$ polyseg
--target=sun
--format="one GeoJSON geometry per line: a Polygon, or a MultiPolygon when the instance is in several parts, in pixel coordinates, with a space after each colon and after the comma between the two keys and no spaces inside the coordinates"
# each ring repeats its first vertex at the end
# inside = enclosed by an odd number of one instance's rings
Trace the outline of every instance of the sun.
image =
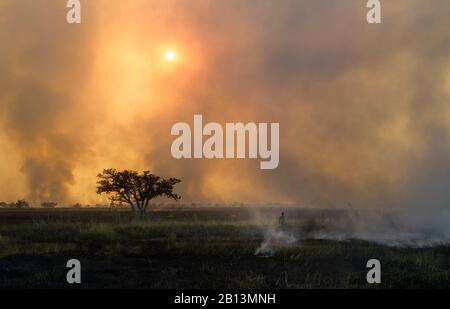
{"type": "Polygon", "coordinates": [[[166,61],[171,62],[175,61],[177,57],[176,53],[174,51],[170,50],[165,52],[165,56],[164,56],[166,60],[166,61]]]}

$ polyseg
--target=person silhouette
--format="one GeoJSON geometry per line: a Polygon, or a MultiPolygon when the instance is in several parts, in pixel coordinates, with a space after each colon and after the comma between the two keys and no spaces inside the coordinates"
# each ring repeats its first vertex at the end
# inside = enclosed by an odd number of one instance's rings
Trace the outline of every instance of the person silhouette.
{"type": "Polygon", "coordinates": [[[285,215],[283,211],[280,216],[278,222],[279,220],[279,227],[282,228],[284,227],[285,223],[285,215]]]}

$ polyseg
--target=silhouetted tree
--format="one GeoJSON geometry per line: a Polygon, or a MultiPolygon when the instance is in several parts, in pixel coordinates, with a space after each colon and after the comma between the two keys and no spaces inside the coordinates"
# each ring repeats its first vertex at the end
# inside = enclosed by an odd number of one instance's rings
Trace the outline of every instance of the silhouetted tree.
{"type": "Polygon", "coordinates": [[[82,208],[82,205],[79,203],[77,203],[72,205],[71,204],[71,208],[78,209],[82,208]]]}
{"type": "Polygon", "coordinates": [[[15,207],[20,209],[27,208],[29,207],[29,203],[25,200],[21,199],[22,200],[18,200],[14,205],[15,207]]]}
{"type": "Polygon", "coordinates": [[[57,208],[55,207],[59,204],[58,203],[52,202],[42,202],[41,205],[42,208],[57,208]]]}
{"type": "Polygon", "coordinates": [[[98,174],[97,189],[97,194],[107,194],[112,202],[125,203],[129,204],[132,210],[137,212],[142,215],[147,209],[150,201],[155,198],[164,196],[178,201],[181,197],[173,192],[175,185],[181,181],[175,178],[165,179],[152,174],[148,171],[145,171],[141,174],[135,171],[128,170],[118,171],[115,169],[105,169],[102,173],[98,174]]]}

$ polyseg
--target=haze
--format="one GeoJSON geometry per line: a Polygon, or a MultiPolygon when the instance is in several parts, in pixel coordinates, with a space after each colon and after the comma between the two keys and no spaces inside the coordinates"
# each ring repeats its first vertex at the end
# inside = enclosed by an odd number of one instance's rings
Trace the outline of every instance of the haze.
{"type": "Polygon", "coordinates": [[[62,203],[95,203],[104,201],[95,194],[95,174],[107,167],[149,170],[159,175],[183,179],[178,189],[184,201],[203,202],[291,203],[311,207],[341,207],[350,202],[357,207],[413,210],[418,213],[432,213],[434,219],[447,210],[450,199],[450,49],[450,3],[445,0],[400,0],[383,2],[383,24],[367,25],[365,2],[348,0],[337,1],[311,0],[252,1],[248,0],[82,1],[82,25],[70,25],[65,22],[65,3],[52,0],[1,0],[0,12],[0,200],[9,201],[24,197],[32,201],[52,200],[62,203]],[[256,160],[174,160],[170,153],[172,125],[177,122],[190,122],[195,113],[215,122],[280,122],[280,165],[273,171],[261,171],[256,160]]]}

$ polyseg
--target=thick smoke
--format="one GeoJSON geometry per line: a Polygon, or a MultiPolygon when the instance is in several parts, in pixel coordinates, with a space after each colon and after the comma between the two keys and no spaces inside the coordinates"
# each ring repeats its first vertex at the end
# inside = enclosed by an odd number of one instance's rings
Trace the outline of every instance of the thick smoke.
{"type": "MultiPolygon", "coordinates": [[[[20,156],[22,163],[18,168],[23,175],[27,191],[22,193],[34,202],[47,200],[66,201],[69,197],[69,186],[74,185],[74,173],[79,159],[87,147],[88,139],[85,130],[92,118],[87,117],[84,103],[80,102],[79,94],[90,74],[89,68],[92,62],[87,55],[90,48],[90,38],[86,28],[71,29],[59,19],[65,15],[65,7],[57,6],[55,1],[5,1],[0,8],[0,20],[1,26],[0,35],[1,67],[0,92],[3,134],[8,143],[12,144],[15,152],[13,156],[20,156]]],[[[9,161],[1,164],[9,165],[9,161]]]]}
{"type": "MultiPolygon", "coordinates": [[[[429,2],[406,0],[383,2],[383,24],[367,25],[365,3],[351,0],[339,1],[314,0],[252,1],[233,0],[105,1],[83,1],[82,25],[65,24],[66,7],[57,1],[5,0],[0,6],[0,97],[2,132],[0,141],[19,158],[15,168],[22,176],[12,177],[23,194],[34,200],[95,202],[95,174],[104,167],[149,169],[161,175],[180,177],[183,181],[180,189],[185,201],[228,202],[282,202],[314,207],[341,207],[349,201],[361,208],[401,210],[410,215],[409,222],[427,225],[438,223],[447,226],[450,195],[450,120],[450,62],[448,58],[450,46],[450,4],[445,0],[429,2]],[[280,167],[273,171],[260,171],[256,160],[176,161],[170,157],[170,126],[179,121],[191,122],[195,113],[203,114],[205,121],[230,122],[280,122],[280,167]],[[161,50],[169,46],[178,50],[181,58],[178,67],[168,67],[161,59],[161,50]]],[[[2,183],[12,178],[2,174],[2,183]]],[[[5,198],[12,198],[8,192],[2,192],[5,198]]]]}

